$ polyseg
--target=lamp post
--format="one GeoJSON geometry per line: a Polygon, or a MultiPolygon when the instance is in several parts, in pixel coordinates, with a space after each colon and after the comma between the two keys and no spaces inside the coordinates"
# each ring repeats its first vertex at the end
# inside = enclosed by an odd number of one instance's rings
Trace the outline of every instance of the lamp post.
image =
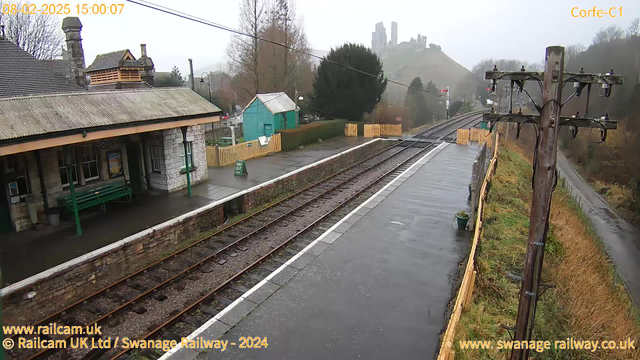
{"type": "Polygon", "coordinates": [[[204,79],[203,75],[205,74],[207,75],[208,83],[208,87],[209,101],[211,104],[212,100],[211,91],[211,87],[210,74],[207,72],[203,72],[201,75],[200,83],[204,83],[204,79]]]}
{"type": "Polygon", "coordinates": [[[297,88],[295,92],[296,114],[296,126],[297,128],[300,124],[300,113],[298,110],[298,100],[303,101],[304,101],[304,97],[302,96],[298,96],[298,90],[297,88]]]}
{"type": "Polygon", "coordinates": [[[303,101],[304,101],[304,97],[298,95],[298,91],[299,90],[295,89],[295,102],[296,120],[296,127],[300,126],[299,125],[299,116],[298,105],[298,100],[303,101]]]}

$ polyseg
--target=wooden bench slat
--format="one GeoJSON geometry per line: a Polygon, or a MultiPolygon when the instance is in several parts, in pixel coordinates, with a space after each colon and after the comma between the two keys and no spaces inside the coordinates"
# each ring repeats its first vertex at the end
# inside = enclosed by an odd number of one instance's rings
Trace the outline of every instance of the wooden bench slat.
{"type": "MultiPolygon", "coordinates": [[[[81,190],[75,194],[76,200],[76,205],[79,211],[95,206],[104,204],[107,202],[126,197],[131,201],[132,191],[126,182],[119,182],[117,183],[107,184],[87,190],[81,190]]],[[[70,212],[72,211],[73,203],[70,194],[58,198],[59,205],[66,208],[70,212]]]]}

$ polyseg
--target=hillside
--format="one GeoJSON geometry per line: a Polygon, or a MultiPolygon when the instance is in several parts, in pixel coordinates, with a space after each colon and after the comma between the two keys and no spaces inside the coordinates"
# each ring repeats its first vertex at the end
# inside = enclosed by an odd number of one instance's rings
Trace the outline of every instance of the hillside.
{"type": "MultiPolygon", "coordinates": [[[[417,76],[421,77],[422,83],[426,85],[429,81],[433,81],[437,87],[441,89],[450,86],[453,97],[457,92],[456,87],[463,81],[470,71],[449,57],[443,51],[426,48],[421,50],[400,48],[401,43],[399,46],[382,55],[383,67],[385,75],[390,79],[408,84],[417,76]]],[[[390,84],[387,88],[388,95],[397,100],[403,99],[406,92],[406,88],[390,84]]]]}

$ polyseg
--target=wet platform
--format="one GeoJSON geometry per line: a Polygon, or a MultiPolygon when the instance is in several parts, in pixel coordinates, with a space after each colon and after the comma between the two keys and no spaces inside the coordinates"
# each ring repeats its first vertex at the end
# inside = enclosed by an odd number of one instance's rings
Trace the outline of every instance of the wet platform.
{"type": "Polygon", "coordinates": [[[467,256],[470,232],[458,230],[455,224],[455,214],[461,210],[469,210],[468,187],[478,147],[443,143],[356,209],[329,229],[307,247],[192,334],[190,338],[229,340],[227,351],[175,348],[160,358],[177,360],[200,359],[384,359],[433,358],[437,352],[440,333],[446,325],[447,307],[457,285],[458,265],[467,256]],[[268,337],[267,349],[239,349],[240,336],[268,337]]]}
{"type": "Polygon", "coordinates": [[[245,177],[233,177],[234,167],[209,168],[209,177],[207,181],[193,187],[193,197],[187,199],[185,190],[169,193],[158,191],[147,191],[136,195],[132,205],[115,203],[109,203],[107,214],[102,214],[99,209],[81,214],[83,236],[75,236],[75,228],[72,221],[63,221],[57,228],[47,227],[41,230],[27,230],[17,233],[2,234],[0,248],[3,286],[16,282],[93,251],[141,231],[221,199],[265,182],[372,140],[361,137],[339,137],[307,146],[302,150],[283,152],[264,157],[246,161],[249,175],[245,177]]]}

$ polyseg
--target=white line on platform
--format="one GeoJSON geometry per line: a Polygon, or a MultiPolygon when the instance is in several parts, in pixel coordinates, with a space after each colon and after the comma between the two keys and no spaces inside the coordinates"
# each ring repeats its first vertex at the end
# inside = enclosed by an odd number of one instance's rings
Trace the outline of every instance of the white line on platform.
{"type": "MultiPolygon", "coordinates": [[[[193,340],[236,306],[274,277],[306,252],[344,222],[346,220],[385,190],[401,177],[413,169],[416,165],[424,165],[423,160],[432,154],[435,150],[440,150],[449,144],[444,142],[423,156],[408,168],[398,175],[395,178],[332,226],[303,249],[257,284],[250,289],[241,296],[226,307],[223,310],[193,332],[186,338],[193,340]]],[[[178,343],[175,347],[171,349],[157,360],[167,360],[178,351],[182,348],[182,344],[178,343]]]]}
{"type": "Polygon", "coordinates": [[[176,224],[226,202],[269,185],[305,170],[319,165],[355,150],[377,141],[383,141],[379,138],[377,138],[315,162],[245,190],[240,191],[224,198],[213,202],[194,210],[146,229],[103,247],[46,270],[16,283],[0,289],[0,297],[3,297],[38,282],[39,281],[51,277],[72,267],[74,267],[101,255],[118,249],[123,247],[129,243],[154,232],[176,224]]]}

